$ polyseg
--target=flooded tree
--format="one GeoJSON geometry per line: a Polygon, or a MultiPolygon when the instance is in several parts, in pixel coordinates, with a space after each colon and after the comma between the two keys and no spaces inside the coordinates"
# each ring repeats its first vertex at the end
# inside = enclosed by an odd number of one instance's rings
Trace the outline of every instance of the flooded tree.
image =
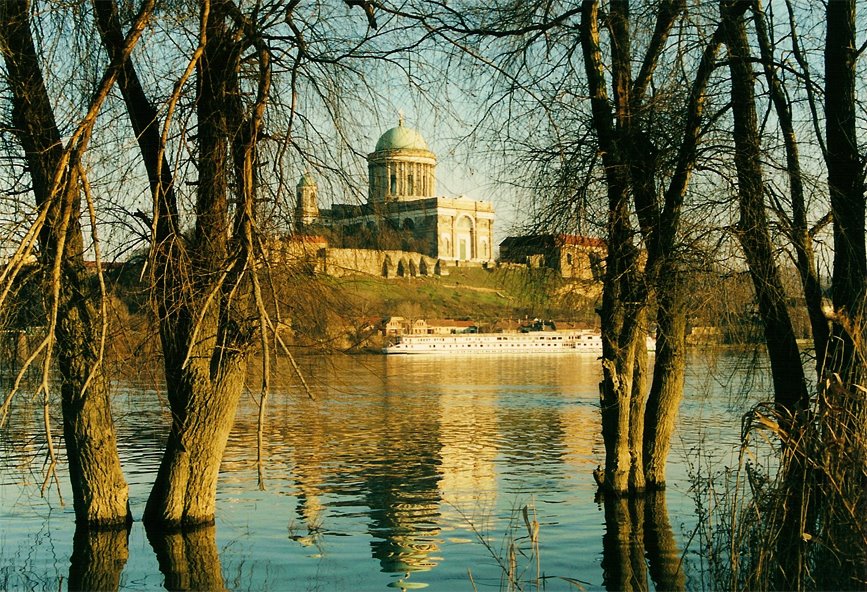
{"type": "Polygon", "coordinates": [[[606,451],[604,487],[614,494],[665,487],[665,466],[675,419],[682,395],[686,357],[686,306],[683,273],[685,263],[680,252],[682,209],[696,158],[708,83],[720,41],[717,33],[711,35],[696,63],[689,95],[681,98],[687,113],[678,130],[679,137],[669,145],[655,133],[656,119],[670,117],[653,94],[648,95],[669,35],[685,6],[682,2],[664,2],[658,13],[642,58],[633,54],[633,22],[628,3],[612,2],[606,15],[611,62],[604,64],[600,42],[598,2],[582,2],[581,45],[591,104],[591,128],[600,149],[609,214],[606,229],[608,248],[601,309],[603,344],[601,403],[606,451]],[[656,299],[657,348],[653,381],[648,398],[644,375],[647,355],[642,345],[647,331],[648,306],[656,299]],[[638,234],[646,250],[646,262],[641,270],[638,234]],[[611,74],[611,99],[606,89],[605,72],[611,74]],[[635,77],[632,64],[637,60],[642,66],[635,77]],[[665,171],[670,171],[666,187],[665,171]]]}
{"type": "Polygon", "coordinates": [[[687,295],[685,275],[691,264],[682,223],[683,211],[705,124],[704,109],[720,41],[718,32],[693,31],[685,20],[685,2],[637,3],[611,2],[602,11],[598,1],[552,8],[548,3],[525,3],[518,7],[469,8],[451,20],[442,14],[429,15],[426,22],[430,28],[461,36],[461,49],[473,59],[494,65],[493,88],[509,100],[489,96],[489,101],[509,104],[503,120],[490,116],[498,143],[504,135],[512,143],[503,150],[534,171],[532,190],[540,196],[533,228],[549,225],[570,233],[589,226],[605,238],[607,249],[600,314],[603,339],[601,406],[607,465],[600,483],[613,494],[664,488],[666,459],[682,394],[686,359],[687,295]],[[655,325],[658,339],[651,385],[645,337],[655,325]]]}
{"type": "MultiPolygon", "coordinates": [[[[261,137],[265,107],[270,98],[271,54],[250,21],[231,1],[204,3],[200,9],[199,42],[171,100],[173,107],[188,77],[195,72],[196,162],[197,172],[193,231],[187,234],[181,226],[175,171],[165,157],[166,142],[154,105],[145,94],[134,63],[127,60],[119,84],[147,172],[153,197],[152,242],[149,263],[152,300],[159,328],[172,424],[161,464],[143,516],[146,523],[163,529],[213,524],[219,466],[245,380],[247,359],[257,335],[257,318],[263,332],[267,320],[260,317],[262,295],[254,269],[262,253],[254,235],[254,200],[257,196],[258,144],[261,137]],[[254,95],[247,105],[242,90],[242,56],[252,47],[254,95]]],[[[115,3],[95,2],[102,43],[113,60],[121,49],[121,27],[115,3]]]]}
{"type": "MultiPolygon", "coordinates": [[[[166,104],[166,121],[160,121],[158,103],[145,92],[145,84],[133,60],[126,61],[119,82],[129,120],[135,133],[153,197],[153,212],[148,218],[151,233],[148,265],[151,301],[159,329],[172,423],[163,458],[143,516],[147,525],[158,528],[193,527],[214,522],[218,471],[239,398],[245,386],[247,363],[257,347],[262,357],[262,395],[268,391],[271,338],[278,342],[270,301],[276,301],[272,283],[266,281],[265,230],[269,224],[262,206],[285,184],[279,168],[286,148],[299,149],[293,122],[309,117],[296,112],[298,87],[307,67],[339,69],[368,38],[362,28],[358,43],[347,37],[347,54],[330,55],[338,49],[333,38],[317,37],[304,15],[294,13],[297,4],[270,4],[251,11],[229,0],[215,0],[200,4],[194,39],[198,44],[180,58],[186,63],[166,104]],[[171,118],[185,104],[194,108],[183,115],[195,121],[194,138],[186,160],[168,161],[167,133],[175,123],[171,118]],[[288,80],[287,97],[274,96],[272,80],[275,63],[288,80]],[[185,213],[181,190],[184,181],[195,186],[192,208],[185,213]],[[277,161],[269,178],[264,176],[263,152],[277,161]],[[195,173],[193,180],[186,179],[190,166],[195,173]]],[[[114,60],[123,38],[118,9],[114,2],[94,2],[103,47],[114,60]]],[[[371,8],[366,2],[346,2],[346,8],[364,7],[367,25],[376,25],[371,8]]],[[[325,75],[313,85],[314,91],[324,94],[325,75]]]]}
{"type": "MultiPolygon", "coordinates": [[[[130,34],[122,39],[118,60],[111,63],[95,89],[80,123],[66,142],[55,118],[53,103],[42,72],[49,67],[33,40],[30,4],[26,2],[8,1],[0,4],[0,38],[6,70],[6,82],[12,101],[12,130],[19,142],[30,178],[30,189],[35,200],[36,217],[12,261],[13,272],[29,254],[34,241],[38,241],[38,255],[49,312],[47,337],[42,346],[49,354],[56,354],[63,416],[63,430],[73,494],[76,521],[84,527],[126,526],[131,519],[128,503],[128,491],[122,472],[116,446],[116,433],[112,419],[107,379],[104,373],[105,311],[97,309],[102,296],[85,270],[85,244],[81,222],[82,194],[86,194],[88,208],[92,206],[83,156],[88,146],[95,119],[116,77],[119,63],[129,55],[153,9],[153,3],[145,3],[133,23],[130,34]]],[[[41,390],[48,396],[51,355],[45,358],[41,390]]]]}

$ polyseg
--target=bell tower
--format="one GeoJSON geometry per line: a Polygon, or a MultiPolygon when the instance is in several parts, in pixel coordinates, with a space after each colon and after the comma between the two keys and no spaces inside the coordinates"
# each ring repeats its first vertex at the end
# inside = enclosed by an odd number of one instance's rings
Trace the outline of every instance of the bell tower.
{"type": "Polygon", "coordinates": [[[307,226],[314,224],[319,221],[319,211],[317,197],[317,185],[311,174],[307,170],[301,177],[297,184],[296,189],[295,228],[296,232],[303,230],[307,226]]]}

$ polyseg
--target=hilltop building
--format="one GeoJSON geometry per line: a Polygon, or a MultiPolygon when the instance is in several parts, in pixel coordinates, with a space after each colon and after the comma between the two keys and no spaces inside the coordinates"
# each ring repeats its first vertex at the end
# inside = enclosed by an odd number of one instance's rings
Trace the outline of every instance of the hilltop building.
{"type": "Polygon", "coordinates": [[[534,268],[546,267],[556,271],[564,278],[593,281],[600,281],[604,273],[604,264],[607,250],[605,241],[598,238],[564,234],[538,234],[508,237],[500,243],[500,261],[508,263],[524,264],[534,268]]]}
{"type": "Polygon", "coordinates": [[[385,247],[376,243],[377,238],[389,234],[399,237],[401,244],[391,247],[420,253],[448,265],[475,264],[479,265],[493,262],[493,229],[495,214],[492,202],[472,200],[465,197],[436,196],[436,157],[417,130],[404,126],[402,117],[397,126],[386,131],[379,139],[373,152],[368,155],[368,198],[365,204],[333,204],[330,209],[318,209],[316,182],[308,172],[303,175],[297,184],[295,221],[297,233],[315,232],[324,228],[343,238],[347,246],[360,247],[367,241],[370,248],[385,247]]]}

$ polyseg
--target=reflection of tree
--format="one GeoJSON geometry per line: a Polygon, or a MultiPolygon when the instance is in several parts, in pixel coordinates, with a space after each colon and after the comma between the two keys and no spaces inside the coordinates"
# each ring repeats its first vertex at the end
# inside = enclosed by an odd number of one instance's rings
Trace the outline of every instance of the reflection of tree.
{"type": "Polygon", "coordinates": [[[648,557],[650,574],[657,590],[685,590],[685,577],[682,568],[681,553],[677,546],[668,518],[665,494],[660,491],[646,493],[645,502],[645,522],[644,539],[648,557]]]}
{"type": "Polygon", "coordinates": [[[159,532],[152,529],[147,532],[148,538],[155,551],[160,569],[165,578],[164,587],[170,591],[198,590],[221,591],[225,589],[216,542],[214,526],[205,526],[198,528],[172,532],[159,532]]]}
{"type": "Polygon", "coordinates": [[[126,528],[118,529],[89,529],[85,526],[77,525],[73,540],[73,552],[70,560],[69,581],[69,590],[118,590],[120,577],[128,558],[128,538],[129,532],[126,528]]]}
{"type": "Polygon", "coordinates": [[[680,555],[670,526],[663,492],[652,492],[645,495],[628,499],[609,496],[604,500],[606,531],[603,537],[603,580],[606,590],[629,591],[645,591],[649,589],[647,575],[649,570],[655,590],[684,590],[685,578],[681,568],[680,555]]]}
{"type": "Polygon", "coordinates": [[[603,539],[603,582],[606,589],[610,591],[638,592],[647,590],[647,579],[644,564],[644,551],[641,533],[643,520],[639,505],[643,505],[641,498],[617,498],[613,496],[605,496],[604,509],[606,529],[603,539]]]}

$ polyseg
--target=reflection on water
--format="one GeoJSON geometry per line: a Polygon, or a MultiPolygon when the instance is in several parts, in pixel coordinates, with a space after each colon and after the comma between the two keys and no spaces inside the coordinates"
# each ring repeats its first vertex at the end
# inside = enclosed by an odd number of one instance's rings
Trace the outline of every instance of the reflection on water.
{"type": "MultiPolygon", "coordinates": [[[[3,458],[0,474],[0,588],[56,589],[67,573],[72,589],[295,589],[362,590],[429,584],[441,589],[468,588],[468,567],[480,589],[499,586],[501,541],[519,507],[531,502],[539,514],[542,572],[589,582],[589,589],[683,589],[686,584],[681,558],[685,524],[693,524],[691,504],[685,494],[684,447],[698,440],[693,426],[702,425],[726,433],[715,442],[737,441],[737,418],[695,396],[686,400],[671,459],[669,500],[657,493],[643,500],[594,502],[591,469],[603,460],[598,407],[598,362],[591,357],[566,356],[449,359],[372,356],[299,358],[317,401],[309,401],[289,372],[276,375],[265,427],[266,491],[258,491],[256,461],[257,406],[253,397],[243,399],[220,472],[217,528],[145,538],[140,524],[134,524],[128,547],[125,536],[76,533],[73,550],[62,546],[73,539],[71,509],[60,508],[51,521],[55,530],[36,536],[54,499],[39,500],[25,460],[42,446],[38,414],[23,407],[3,433],[3,458]],[[667,514],[675,507],[674,530],[667,514]]],[[[121,452],[130,483],[133,514],[140,514],[159,459],[168,419],[156,389],[124,384],[116,400],[121,452]]],[[[546,589],[573,589],[565,580],[547,580],[546,589]]]]}
{"type": "Polygon", "coordinates": [[[216,543],[216,528],[211,526],[197,528],[182,532],[148,532],[148,538],[156,554],[160,570],[164,576],[164,588],[171,591],[196,591],[205,590],[218,592],[226,589],[222,575],[220,561],[216,543]]]}
{"type": "Polygon", "coordinates": [[[608,591],[642,592],[649,590],[648,571],[655,590],[685,590],[685,580],[680,552],[668,519],[664,492],[649,492],[643,497],[624,499],[605,498],[604,503],[606,532],[603,538],[603,584],[608,591]]]}
{"type": "Polygon", "coordinates": [[[81,527],[75,529],[72,555],[70,559],[69,578],[69,591],[118,590],[120,578],[128,558],[128,537],[129,533],[128,529],[94,530],[81,527]]]}

